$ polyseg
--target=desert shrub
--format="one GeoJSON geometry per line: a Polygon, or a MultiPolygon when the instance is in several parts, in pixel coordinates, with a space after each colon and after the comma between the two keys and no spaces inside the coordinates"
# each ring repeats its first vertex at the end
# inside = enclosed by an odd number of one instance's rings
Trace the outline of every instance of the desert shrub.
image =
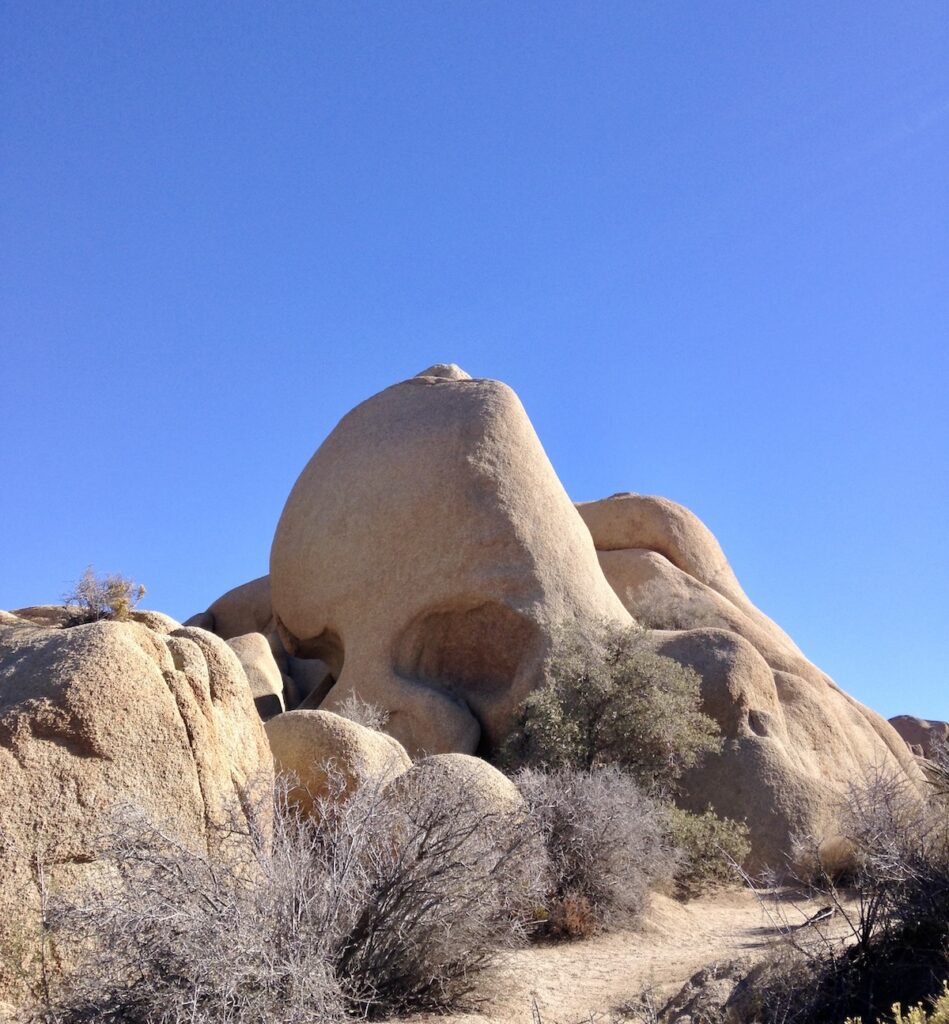
{"type": "Polygon", "coordinates": [[[389,712],[384,708],[374,703],[363,700],[354,690],[334,708],[335,713],[350,720],[359,725],[378,731],[382,731],[389,719],[389,712]]]}
{"type": "Polygon", "coordinates": [[[510,770],[525,766],[588,770],[604,764],[618,764],[652,795],[670,792],[683,771],[693,766],[704,753],[720,749],[717,725],[700,710],[699,677],[693,670],[650,650],[645,630],[605,625],[590,639],[573,629],[559,635],[550,664],[548,683],[529,695],[519,710],[514,729],[498,755],[499,764],[510,770]]]}
{"type": "Polygon", "coordinates": [[[535,909],[546,887],[547,862],[542,844],[525,811],[490,811],[472,795],[472,787],[460,786],[452,794],[427,782],[424,775],[400,778],[396,802],[370,785],[345,803],[324,800],[319,830],[330,857],[332,884],[339,894],[334,906],[330,957],[353,1007],[368,1015],[455,1004],[471,991],[476,972],[494,963],[500,951],[522,941],[533,923],[535,909]]]}
{"type": "Polygon", "coordinates": [[[949,802],[949,742],[942,739],[934,741],[929,759],[921,763],[927,783],[931,786],[933,797],[938,801],[949,802]]]}
{"type": "MultiPolygon", "coordinates": [[[[929,1003],[928,1007],[921,1002],[910,1008],[904,1014],[900,1003],[894,1004],[891,1010],[892,1016],[891,1020],[881,1021],[880,1024],[949,1024],[949,983],[944,982],[941,994],[929,1003]]],[[[845,1024],[862,1024],[862,1018],[849,1018],[845,1024]]]]}
{"type": "Polygon", "coordinates": [[[847,943],[806,940],[802,931],[788,929],[786,951],[760,969],[748,986],[759,1014],[746,1018],[784,1024],[837,1024],[850,1016],[873,1022],[889,1012],[894,1004],[914,1005],[937,994],[949,968],[949,806],[940,797],[921,792],[904,776],[876,770],[852,787],[840,817],[843,836],[853,851],[849,893],[839,892],[834,878],[827,874],[819,881],[819,892],[829,901],[847,932],[847,943]]]}
{"type": "Polygon", "coordinates": [[[555,936],[580,936],[590,934],[607,922],[633,918],[643,910],[650,886],[670,879],[678,857],[665,841],[660,812],[632,778],[614,766],[590,769],[561,768],[550,772],[523,768],[514,778],[543,837],[551,864],[549,889],[545,897],[545,933],[555,936]]]}
{"type": "Polygon", "coordinates": [[[735,883],[740,878],[735,867],[741,865],[750,852],[749,831],[745,823],[717,816],[710,808],[701,814],[691,812],[667,803],[663,808],[663,819],[670,844],[680,851],[680,860],[675,875],[677,889],[683,896],[694,896],[721,886],[735,883]]]}
{"type": "Polygon", "coordinates": [[[47,923],[56,943],[68,949],[75,966],[51,990],[43,1006],[34,1008],[26,1019],[45,1024],[254,1024],[334,1024],[344,1019],[345,1001],[322,940],[327,917],[322,853],[317,837],[284,812],[278,816],[272,846],[245,847],[235,843],[233,859],[221,861],[185,845],[131,811],[116,818],[95,883],[52,906],[47,923]]]}
{"type": "Polygon", "coordinates": [[[146,590],[144,586],[118,574],[109,574],[97,576],[91,564],[63,597],[67,613],[67,625],[72,626],[108,619],[126,621],[136,604],[144,597],[146,590]]]}
{"type": "Polygon", "coordinates": [[[61,1024],[316,1024],[452,1004],[470,991],[475,973],[492,962],[499,950],[522,939],[541,893],[546,862],[540,842],[519,815],[495,816],[475,808],[462,791],[453,800],[422,785],[401,787],[397,802],[379,786],[368,785],[344,801],[345,779],[332,774],[329,794],[321,798],[317,822],[302,819],[291,811],[281,789],[272,837],[236,835],[230,857],[209,859],[135,817],[121,821],[110,838],[97,884],[50,913],[49,927],[77,964],[29,1020],[61,1024]]]}

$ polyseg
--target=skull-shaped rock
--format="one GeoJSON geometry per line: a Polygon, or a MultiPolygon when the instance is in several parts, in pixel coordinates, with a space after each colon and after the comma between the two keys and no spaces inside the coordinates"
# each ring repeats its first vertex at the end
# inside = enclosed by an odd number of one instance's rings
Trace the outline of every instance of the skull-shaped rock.
{"type": "Polygon", "coordinates": [[[560,483],[515,392],[498,381],[472,379],[457,367],[439,365],[372,397],[345,416],[308,463],[289,496],[276,531],[271,554],[272,603],[282,639],[291,653],[326,660],[337,681],[323,705],[331,710],[352,693],[389,711],[388,730],[412,752],[490,751],[510,729],[518,704],[541,680],[555,631],[560,624],[632,620],[602,574],[589,532],[560,483]]]}

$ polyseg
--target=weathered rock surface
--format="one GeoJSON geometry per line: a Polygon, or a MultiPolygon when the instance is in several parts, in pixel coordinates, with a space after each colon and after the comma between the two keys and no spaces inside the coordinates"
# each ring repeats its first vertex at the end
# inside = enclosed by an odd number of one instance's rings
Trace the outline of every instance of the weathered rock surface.
{"type": "Polygon", "coordinates": [[[525,803],[518,789],[510,779],[482,759],[459,753],[445,753],[426,757],[414,763],[409,770],[389,784],[386,792],[398,800],[402,792],[414,787],[422,789],[429,793],[443,796],[445,806],[455,806],[463,796],[466,806],[489,821],[521,811],[525,803]]]}
{"type": "Polygon", "coordinates": [[[29,606],[13,610],[10,614],[35,625],[51,628],[56,628],[64,626],[68,618],[68,613],[66,607],[62,605],[42,605],[38,606],[29,606]]]}
{"type": "Polygon", "coordinates": [[[908,746],[921,756],[928,758],[932,757],[935,747],[949,748],[949,723],[943,721],[923,719],[907,715],[899,715],[888,720],[908,746]]]}
{"type": "Polygon", "coordinates": [[[719,724],[725,741],[722,754],[708,757],[684,778],[682,804],[697,811],[712,805],[720,814],[747,821],[751,831],[752,853],[750,869],[784,865],[795,837],[814,836],[824,840],[828,850],[839,851],[834,827],[840,799],[850,784],[868,771],[887,764],[919,781],[919,772],[898,736],[881,717],[847,695],[823,672],[806,659],[790,638],[748,600],[714,536],[694,514],[667,499],[622,493],[611,498],[577,506],[591,532],[604,573],[632,616],[655,631],[653,638],[657,651],[693,668],[701,675],[704,708],[719,724]]]}
{"type": "Polygon", "coordinates": [[[185,623],[208,630],[225,639],[252,633],[260,633],[270,638],[275,632],[271,600],[269,576],[263,576],[231,589],[213,602],[207,610],[189,618],[185,623]]]}
{"type": "MultiPolygon", "coordinates": [[[[6,618],[0,625],[0,806],[3,810],[0,832],[0,945],[36,934],[39,897],[35,874],[37,857],[45,864],[47,883],[62,890],[95,871],[94,858],[120,807],[131,806],[190,845],[214,853],[229,823],[248,824],[247,814],[266,816],[273,775],[271,757],[246,677],[235,654],[221,640],[199,629],[179,628],[169,635],[136,623],[100,622],[70,629],[45,628],[6,618]]],[[[0,999],[23,995],[14,963],[0,957],[0,999]]],[[[26,952],[26,977],[36,967],[26,952]]]]}
{"type": "MultiPolygon", "coordinates": [[[[741,587],[716,538],[693,512],[665,498],[629,493],[621,493],[603,500],[581,503],[576,506],[590,531],[599,554],[633,550],[652,551],[694,581],[724,598],[771,638],[772,643],[800,654],[790,637],[752,604],[741,587]]],[[[662,601],[664,587],[655,587],[655,597],[662,601]]],[[[618,562],[611,562],[615,576],[619,575],[618,562]]],[[[659,612],[668,610],[669,598],[659,612]]],[[[617,582],[624,583],[620,575],[617,582]]]]}
{"type": "Polygon", "coordinates": [[[256,707],[262,718],[268,718],[285,711],[283,694],[284,688],[283,678],[274,658],[270,644],[264,634],[254,632],[228,639],[226,643],[236,654],[248,679],[256,707]]]}
{"type": "Polygon", "coordinates": [[[728,1012],[729,1005],[741,983],[753,967],[752,960],[745,958],[713,963],[693,974],[683,987],[660,1011],[659,1018],[672,1024],[739,1024],[740,1019],[728,1012]]]}
{"type": "Polygon", "coordinates": [[[332,796],[344,796],[368,783],[384,784],[407,770],[412,762],[403,747],[392,737],[368,728],[328,711],[312,710],[294,710],[269,720],[265,726],[277,772],[291,775],[293,784],[288,794],[289,799],[305,817],[314,814],[314,801],[329,794],[329,768],[339,773],[344,783],[343,791],[332,796]]]}
{"type": "Polygon", "coordinates": [[[554,626],[572,620],[583,626],[599,619],[630,621],[599,568],[591,538],[557,478],[515,393],[497,381],[468,379],[458,368],[434,367],[369,399],[344,417],[307,465],[288,498],[272,544],[270,581],[277,624],[289,652],[324,659],[337,682],[325,702],[330,709],[353,692],[391,713],[387,727],[411,752],[488,751],[508,732],[518,704],[541,680],[554,626]]]}
{"type": "Polygon", "coordinates": [[[152,610],[133,610],[129,616],[130,621],[139,623],[158,633],[172,634],[182,628],[182,624],[164,613],[152,610]]]}
{"type": "MultiPolygon", "coordinates": [[[[281,690],[279,697],[281,708],[292,709],[302,705],[309,708],[318,707],[335,681],[329,677],[329,669],[322,661],[289,656],[278,633],[272,608],[269,576],[264,576],[234,588],[215,600],[206,611],[198,613],[187,620],[186,624],[208,630],[227,640],[254,633],[263,635],[270,646],[273,659],[281,676],[281,690]]],[[[272,701],[263,701],[259,706],[265,716],[274,713],[272,701]]]]}
{"type": "Polygon", "coordinates": [[[715,628],[655,634],[657,651],[695,669],[700,676],[704,709],[719,723],[724,741],[722,753],[708,757],[683,777],[681,804],[698,812],[710,805],[721,815],[747,821],[753,842],[749,870],[786,866],[795,839],[811,837],[836,856],[838,850],[836,822],[847,786],[886,763],[918,780],[918,773],[908,752],[882,718],[827,682],[772,670],[751,643],[735,633],[715,628]]]}

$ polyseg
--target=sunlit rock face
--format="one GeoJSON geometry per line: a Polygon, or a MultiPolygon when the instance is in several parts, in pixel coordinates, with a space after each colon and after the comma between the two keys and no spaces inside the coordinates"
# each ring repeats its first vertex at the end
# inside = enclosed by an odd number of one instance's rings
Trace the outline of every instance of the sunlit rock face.
{"type": "Polygon", "coordinates": [[[715,537],[693,513],[666,499],[627,493],[574,507],[566,496],[516,395],[501,382],[472,379],[455,365],[440,364],[369,399],[346,416],[309,461],[286,503],[272,546],[270,584],[274,627],[289,653],[328,664],[331,680],[318,694],[321,707],[332,710],[355,694],[391,713],[386,728],[412,752],[491,753],[509,732],[522,699],[542,682],[558,626],[572,622],[587,630],[604,621],[647,626],[654,649],[695,669],[701,680],[703,705],[720,725],[724,748],[685,775],[680,800],[685,806],[748,821],[753,844],[749,867],[784,866],[796,839],[803,836],[836,849],[840,802],[852,782],[881,766],[919,782],[914,759],[889,724],[840,690],[744,593],[715,537]]]}
{"type": "Polygon", "coordinates": [[[949,723],[942,721],[924,719],[908,715],[899,715],[888,720],[910,748],[914,754],[928,758],[936,754],[942,755],[949,752],[949,723]]]}
{"type": "Polygon", "coordinates": [[[127,816],[144,819],[174,840],[216,858],[231,856],[269,822],[274,774],[271,753],[253,701],[251,685],[236,654],[222,640],[201,629],[182,627],[165,616],[141,613],[149,623],[100,621],[67,629],[40,625],[25,616],[0,612],[0,951],[18,951],[19,958],[0,955],[0,999],[19,1000],[38,984],[41,972],[35,938],[42,935],[43,890],[63,895],[92,884],[102,868],[98,856],[127,816]],[[43,863],[43,885],[36,869],[43,863]]]}
{"type": "Polygon", "coordinates": [[[315,453],[289,495],[272,544],[270,577],[274,612],[286,647],[294,653],[327,661],[337,681],[323,706],[331,709],[352,692],[389,710],[388,730],[413,752],[488,751],[507,733],[519,702],[541,682],[554,628],[562,622],[631,621],[599,568],[591,537],[555,474],[516,394],[502,382],[472,379],[456,367],[441,364],[372,397],[347,415],[315,453]]]}
{"type": "Polygon", "coordinates": [[[919,781],[920,776],[906,745],[883,718],[842,691],[826,674],[806,659],[785,632],[749,602],[714,535],[692,512],[664,498],[627,493],[577,506],[591,532],[604,573],[632,616],[654,629],[655,649],[699,672],[705,709],[719,724],[724,740],[722,753],[708,758],[684,777],[680,801],[697,812],[711,805],[721,814],[749,822],[753,847],[749,867],[784,866],[797,839],[836,852],[840,802],[849,787],[872,772],[889,771],[919,781]]]}

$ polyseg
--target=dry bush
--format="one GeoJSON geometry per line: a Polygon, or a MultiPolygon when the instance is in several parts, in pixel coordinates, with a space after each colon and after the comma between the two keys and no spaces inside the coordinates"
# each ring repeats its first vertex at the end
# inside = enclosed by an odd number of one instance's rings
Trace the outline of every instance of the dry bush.
{"type": "Polygon", "coordinates": [[[69,945],[76,967],[26,1019],[66,1024],[334,1024],[353,1014],[363,1017],[452,1004],[472,989],[475,973],[524,936],[541,893],[546,862],[540,842],[522,815],[492,815],[476,808],[462,790],[453,800],[422,785],[403,785],[396,802],[380,786],[369,785],[344,800],[345,780],[330,769],[330,793],[318,799],[318,822],[300,819],[288,808],[283,785],[277,804],[273,837],[236,835],[231,857],[213,859],[189,849],[140,819],[128,818],[117,824],[105,855],[99,883],[51,912],[48,925],[57,941],[69,945]]]}
{"type": "Polygon", "coordinates": [[[344,1019],[345,1001],[323,944],[327,913],[323,858],[318,838],[285,812],[277,816],[272,847],[235,842],[233,858],[223,861],[192,849],[128,811],[116,819],[95,884],[52,905],[47,924],[54,941],[68,949],[74,967],[52,987],[43,1005],[32,1009],[24,1019],[39,1024],[295,1024],[336,1024],[344,1019]]]}
{"type": "Polygon", "coordinates": [[[854,853],[845,891],[814,857],[818,877],[809,881],[832,908],[847,933],[845,944],[807,928],[787,929],[785,949],[748,978],[744,1000],[746,1011],[740,1020],[766,1020],[771,1024],[838,1024],[849,1016],[874,1021],[888,1012],[894,1003],[913,1004],[936,995],[949,970],[949,804],[937,794],[921,794],[906,777],[879,769],[852,787],[840,817],[843,838],[854,853]]]}
{"type": "Polygon", "coordinates": [[[542,834],[551,863],[550,889],[546,896],[547,933],[556,936],[586,936],[607,922],[634,918],[643,910],[650,887],[670,880],[677,863],[677,853],[666,844],[660,812],[655,803],[644,795],[635,781],[615,766],[587,770],[565,768],[549,772],[523,768],[514,778],[542,834]]]}
{"type": "Polygon", "coordinates": [[[390,717],[388,710],[376,704],[363,700],[354,690],[333,709],[335,713],[357,724],[376,731],[383,731],[390,717]]]}
{"type": "Polygon", "coordinates": [[[669,794],[684,770],[693,766],[704,753],[719,750],[718,728],[713,720],[700,711],[699,676],[691,669],[650,649],[646,632],[639,627],[602,626],[595,636],[587,637],[574,630],[563,630],[557,639],[546,684],[529,695],[521,707],[513,730],[497,758],[507,770],[530,767],[589,769],[606,764],[618,764],[652,795],[669,794]]]}
{"type": "Polygon", "coordinates": [[[325,799],[319,829],[329,856],[331,885],[339,894],[332,924],[331,961],[353,1007],[370,1015],[455,1004],[472,990],[477,972],[494,963],[500,951],[522,942],[531,926],[538,901],[546,888],[547,861],[541,841],[525,811],[487,811],[471,787],[462,786],[449,795],[443,787],[432,787],[423,775],[400,778],[397,802],[370,785],[343,804],[325,799]]]}
{"type": "Polygon", "coordinates": [[[146,590],[144,586],[118,574],[96,575],[91,564],[63,597],[66,608],[68,626],[82,625],[104,619],[126,621],[137,603],[144,597],[146,590]]]}

